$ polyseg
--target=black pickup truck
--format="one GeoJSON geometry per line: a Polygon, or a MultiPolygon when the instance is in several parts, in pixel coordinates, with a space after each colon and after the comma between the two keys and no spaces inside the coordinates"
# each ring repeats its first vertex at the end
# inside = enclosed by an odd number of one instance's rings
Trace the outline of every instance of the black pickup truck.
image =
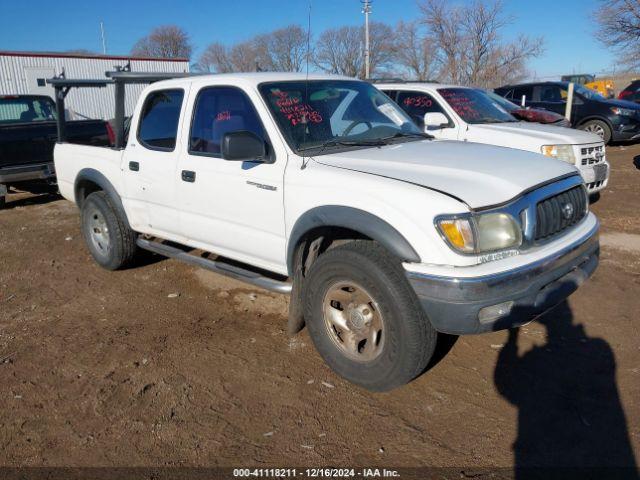
{"type": "MultiPolygon", "coordinates": [[[[57,136],[55,104],[50,97],[34,95],[0,95],[0,207],[4,206],[5,198],[11,187],[29,190],[33,187],[55,183],[55,173],[53,163],[53,151],[57,136]]],[[[114,141],[112,129],[107,122],[100,120],[79,120],[67,122],[67,138],[69,142],[97,146],[110,146],[114,141]]]]}

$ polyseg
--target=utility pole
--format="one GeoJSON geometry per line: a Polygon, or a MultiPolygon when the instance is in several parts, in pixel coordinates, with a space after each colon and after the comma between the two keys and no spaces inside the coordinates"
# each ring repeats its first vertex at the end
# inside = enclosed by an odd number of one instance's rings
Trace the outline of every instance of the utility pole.
{"type": "Polygon", "coordinates": [[[369,26],[369,16],[372,12],[371,3],[372,5],[373,0],[360,0],[363,6],[362,12],[365,16],[365,48],[364,52],[365,60],[365,79],[370,79],[370,49],[369,26]]]}
{"type": "Polygon", "coordinates": [[[102,41],[102,45],[103,55],[106,55],[106,41],[104,28],[104,24],[101,20],[100,24],[101,36],[102,41]]]}

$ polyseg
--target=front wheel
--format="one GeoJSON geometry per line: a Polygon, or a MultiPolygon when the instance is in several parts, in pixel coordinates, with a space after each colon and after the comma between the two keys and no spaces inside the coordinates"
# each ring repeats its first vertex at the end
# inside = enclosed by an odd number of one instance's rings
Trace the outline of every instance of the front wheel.
{"type": "Polygon", "coordinates": [[[602,138],[605,144],[607,144],[610,142],[612,134],[611,130],[607,123],[599,120],[590,120],[579,126],[580,129],[586,131],[590,133],[594,133],[602,138]]]}
{"type": "Polygon", "coordinates": [[[437,335],[405,277],[400,261],[373,241],[358,240],[329,250],[318,258],[307,275],[305,290],[305,316],[311,337],[318,351],[329,366],[340,375],[352,382],[372,391],[386,391],[407,383],[420,374],[427,366],[435,350],[437,335]]]}
{"type": "Polygon", "coordinates": [[[81,227],[85,241],[90,252],[97,263],[104,268],[110,270],[116,270],[124,267],[131,263],[136,252],[136,241],[135,234],[127,225],[107,195],[102,190],[90,194],[82,204],[81,215],[81,227]]]}

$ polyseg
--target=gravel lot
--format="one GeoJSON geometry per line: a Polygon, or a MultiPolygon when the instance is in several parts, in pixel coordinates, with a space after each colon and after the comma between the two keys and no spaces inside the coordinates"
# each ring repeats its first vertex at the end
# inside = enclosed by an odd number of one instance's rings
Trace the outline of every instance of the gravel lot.
{"type": "Polygon", "coordinates": [[[75,206],[54,196],[12,195],[0,219],[0,466],[322,466],[326,465],[447,466],[581,465],[588,466],[633,465],[640,453],[640,344],[638,340],[640,295],[640,146],[617,146],[607,150],[613,169],[610,186],[593,208],[602,221],[602,257],[598,273],[565,304],[511,335],[507,332],[460,338],[441,361],[410,385],[386,394],[372,394],[345,382],[332,373],[313,348],[306,331],[291,339],[286,332],[287,299],[171,260],[147,257],[136,268],[120,272],[104,272],[92,261],[83,245],[75,206]]]}

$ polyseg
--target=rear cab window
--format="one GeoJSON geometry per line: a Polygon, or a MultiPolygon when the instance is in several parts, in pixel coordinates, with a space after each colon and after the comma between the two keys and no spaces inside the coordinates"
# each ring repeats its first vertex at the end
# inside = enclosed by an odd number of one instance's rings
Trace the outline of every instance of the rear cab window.
{"type": "Polygon", "coordinates": [[[184,95],[184,90],[180,89],[166,89],[151,92],[146,98],[141,112],[138,130],[138,139],[139,143],[148,149],[162,151],[172,151],[175,149],[180,116],[184,95]]]}
{"type": "Polygon", "coordinates": [[[56,120],[54,101],[47,97],[23,96],[0,96],[0,124],[45,122],[56,120]]]}

